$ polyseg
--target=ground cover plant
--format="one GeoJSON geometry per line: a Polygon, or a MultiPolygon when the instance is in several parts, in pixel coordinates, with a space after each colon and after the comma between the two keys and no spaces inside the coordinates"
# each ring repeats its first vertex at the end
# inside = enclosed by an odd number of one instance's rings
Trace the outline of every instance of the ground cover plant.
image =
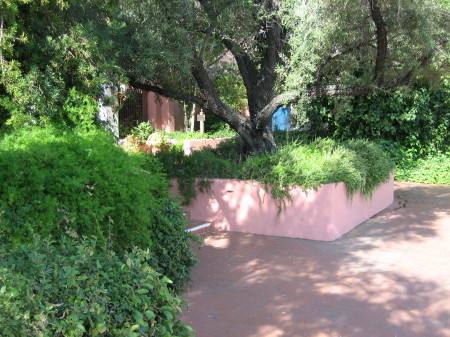
{"type": "Polygon", "coordinates": [[[112,136],[103,130],[79,131],[61,130],[53,128],[28,128],[5,134],[0,140],[0,244],[16,244],[31,242],[34,233],[45,238],[67,236],[78,237],[95,236],[99,245],[120,252],[128,251],[136,246],[152,250],[150,265],[174,281],[173,287],[179,291],[189,278],[190,272],[196,260],[190,248],[191,235],[184,232],[184,220],[181,210],[168,193],[168,182],[156,158],[142,154],[126,153],[115,144],[112,136]]]}
{"type": "Polygon", "coordinates": [[[169,289],[170,280],[153,269],[147,261],[152,261],[152,251],[136,248],[123,255],[117,255],[112,251],[99,246],[94,240],[76,239],[66,237],[58,238],[58,245],[35,235],[33,243],[14,246],[10,244],[0,245],[0,317],[1,335],[5,337],[39,336],[43,337],[66,336],[122,336],[126,337],[141,336],[157,336],[161,337],[176,336],[193,336],[192,329],[177,319],[184,302],[169,289]]]}
{"type": "Polygon", "coordinates": [[[202,133],[198,131],[192,132],[184,132],[180,131],[168,132],[164,132],[165,135],[169,138],[178,140],[191,139],[209,139],[214,138],[233,137],[237,136],[236,132],[230,129],[220,129],[222,130],[217,130],[215,131],[202,133]]]}
{"type": "Polygon", "coordinates": [[[440,184],[445,184],[450,185],[450,153],[445,154],[441,153],[436,154],[431,154],[423,158],[412,160],[404,160],[397,165],[396,174],[396,179],[402,181],[406,181],[419,183],[440,184]]]}
{"type": "Polygon", "coordinates": [[[305,189],[312,188],[316,189],[322,184],[344,182],[349,195],[360,192],[369,197],[377,186],[389,179],[389,174],[394,168],[393,162],[385,155],[380,147],[373,143],[363,140],[352,140],[341,142],[329,139],[318,139],[314,141],[302,143],[297,140],[292,140],[281,146],[278,152],[266,155],[256,155],[248,157],[244,162],[240,162],[239,149],[242,143],[235,140],[221,144],[216,150],[206,149],[194,152],[191,156],[184,156],[180,150],[175,149],[157,155],[163,164],[165,169],[169,176],[178,180],[180,189],[187,204],[195,194],[195,181],[200,182],[200,188],[207,187],[207,178],[227,178],[256,180],[262,182],[280,202],[289,198],[289,189],[293,186],[299,186],[305,189]]]}

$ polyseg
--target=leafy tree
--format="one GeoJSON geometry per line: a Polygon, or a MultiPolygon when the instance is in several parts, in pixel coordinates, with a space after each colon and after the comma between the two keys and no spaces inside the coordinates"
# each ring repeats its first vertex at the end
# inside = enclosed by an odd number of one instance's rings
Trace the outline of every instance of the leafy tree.
{"type": "Polygon", "coordinates": [[[81,94],[100,95],[102,85],[119,82],[125,74],[131,85],[176,99],[192,102],[229,124],[243,139],[247,150],[263,153],[277,150],[271,131],[271,116],[281,104],[329,96],[360,96],[372,92],[409,84],[418,78],[422,80],[437,78],[449,67],[448,48],[449,0],[347,0],[339,2],[328,0],[93,0],[51,0],[41,1],[19,0],[0,0],[0,121],[11,116],[22,124],[24,119],[43,122],[56,120],[73,121],[63,108],[72,86],[81,94]],[[230,102],[230,94],[234,89],[240,100],[243,85],[251,118],[247,121],[230,102]],[[219,67],[233,62],[239,73],[238,80],[217,77],[219,67]]]}
{"type": "Polygon", "coordinates": [[[63,107],[73,86],[81,94],[86,94],[92,97],[102,94],[102,85],[113,82],[120,74],[119,67],[116,67],[112,56],[114,52],[111,35],[117,35],[117,27],[110,19],[110,12],[115,8],[114,1],[102,0],[83,1],[75,0],[52,0],[42,1],[20,0],[0,0],[0,65],[1,69],[0,84],[0,121],[11,117],[12,122],[21,125],[25,122],[44,123],[53,121],[73,123],[63,107]]]}
{"type": "Polygon", "coordinates": [[[410,84],[417,77],[426,78],[443,71],[448,63],[448,1],[350,0],[339,2],[328,0],[202,0],[144,1],[122,0],[118,11],[120,19],[126,23],[128,40],[120,49],[127,50],[121,62],[126,69],[132,86],[151,91],[176,99],[194,102],[229,124],[242,138],[248,150],[263,153],[277,150],[271,131],[271,116],[280,105],[295,101],[328,96],[361,96],[371,92],[410,84]],[[223,60],[231,54],[238,67],[240,76],[245,87],[251,120],[247,120],[223,100],[211,76],[211,66],[218,58],[223,60]],[[193,83],[198,87],[199,94],[194,94],[193,83]]]}

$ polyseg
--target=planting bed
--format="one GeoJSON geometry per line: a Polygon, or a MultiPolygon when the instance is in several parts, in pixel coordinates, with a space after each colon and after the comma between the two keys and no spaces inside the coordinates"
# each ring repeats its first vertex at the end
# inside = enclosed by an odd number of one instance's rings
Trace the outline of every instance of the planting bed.
{"type": "Polygon", "coordinates": [[[229,137],[223,137],[219,138],[199,139],[187,139],[183,140],[184,154],[186,155],[190,155],[194,151],[200,150],[205,147],[208,147],[214,149],[221,143],[230,139],[232,139],[229,137]]]}
{"type": "MultiPolygon", "coordinates": [[[[197,198],[185,209],[191,213],[192,218],[214,223],[215,228],[221,230],[286,237],[328,241],[333,241],[390,205],[394,199],[393,174],[389,180],[378,187],[370,200],[358,193],[348,198],[344,183],[321,185],[317,191],[311,189],[304,192],[299,186],[292,189],[292,200],[286,202],[285,207],[280,210],[277,204],[270,193],[265,191],[261,184],[252,181],[227,179],[213,179],[209,193],[198,193],[197,198]]],[[[176,183],[171,190],[177,191],[176,183]]]]}

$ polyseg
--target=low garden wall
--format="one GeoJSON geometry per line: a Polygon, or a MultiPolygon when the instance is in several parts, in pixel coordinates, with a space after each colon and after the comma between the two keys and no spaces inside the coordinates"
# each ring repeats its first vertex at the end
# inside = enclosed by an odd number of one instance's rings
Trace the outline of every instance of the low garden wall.
{"type": "Polygon", "coordinates": [[[200,148],[209,147],[215,149],[218,145],[219,144],[225,141],[230,139],[230,137],[222,137],[222,138],[200,139],[186,139],[182,142],[184,142],[184,153],[185,155],[189,155],[194,151],[202,149],[200,148]]]}
{"type": "MultiPolygon", "coordinates": [[[[392,204],[394,196],[393,174],[390,179],[377,188],[370,200],[358,193],[351,198],[347,198],[346,189],[344,183],[321,185],[317,191],[313,190],[304,191],[297,187],[292,190],[292,200],[286,202],[286,207],[280,211],[270,192],[266,192],[259,183],[245,180],[213,179],[209,193],[198,193],[197,198],[185,209],[190,212],[192,218],[214,223],[215,228],[222,230],[267,235],[328,241],[333,241],[363,222],[392,204]]],[[[177,189],[175,184],[173,190],[177,189]]]]}

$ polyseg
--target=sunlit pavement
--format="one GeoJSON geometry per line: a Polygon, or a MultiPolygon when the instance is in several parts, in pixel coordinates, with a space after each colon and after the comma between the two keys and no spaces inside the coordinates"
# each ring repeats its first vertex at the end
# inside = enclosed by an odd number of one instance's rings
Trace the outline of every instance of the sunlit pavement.
{"type": "Polygon", "coordinates": [[[215,231],[205,236],[205,245],[199,255],[200,261],[193,271],[193,286],[182,295],[189,301],[190,309],[185,309],[181,319],[193,327],[197,337],[255,337],[290,336],[313,337],[325,336],[386,337],[450,337],[450,186],[396,183],[396,200],[392,207],[359,226],[343,237],[333,242],[324,242],[215,231]]]}

